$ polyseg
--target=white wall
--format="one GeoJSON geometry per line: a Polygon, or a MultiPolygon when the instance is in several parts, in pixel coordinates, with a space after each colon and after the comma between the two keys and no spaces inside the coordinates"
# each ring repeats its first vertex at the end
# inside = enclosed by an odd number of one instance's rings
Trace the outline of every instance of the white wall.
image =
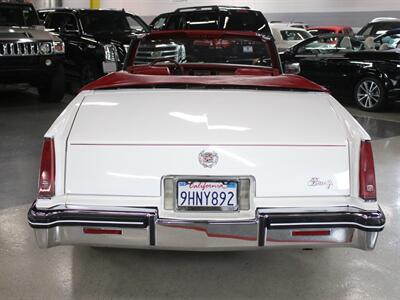
{"type": "Polygon", "coordinates": [[[163,12],[170,11],[182,6],[205,5],[219,4],[232,5],[245,5],[266,13],[281,13],[326,12],[343,12],[378,11],[387,11],[400,10],[400,0],[101,0],[101,6],[107,8],[123,8],[134,12],[139,15],[149,16],[150,15],[157,15],[163,12]]]}
{"type": "MultiPolygon", "coordinates": [[[[224,5],[244,5],[263,12],[268,20],[295,21],[303,21],[311,25],[349,25],[355,27],[361,27],[373,18],[386,16],[391,17],[400,17],[400,0],[101,0],[101,8],[113,8],[124,9],[143,17],[145,21],[149,22],[157,15],[164,12],[172,11],[179,7],[217,4],[224,5]]],[[[88,7],[90,0],[63,0],[63,5],[69,7],[88,7]]]]}
{"type": "MultiPolygon", "coordinates": [[[[76,8],[90,8],[90,1],[88,0],[62,0],[63,4],[63,7],[76,8]]],[[[129,0],[128,2],[130,2],[129,0]]]]}

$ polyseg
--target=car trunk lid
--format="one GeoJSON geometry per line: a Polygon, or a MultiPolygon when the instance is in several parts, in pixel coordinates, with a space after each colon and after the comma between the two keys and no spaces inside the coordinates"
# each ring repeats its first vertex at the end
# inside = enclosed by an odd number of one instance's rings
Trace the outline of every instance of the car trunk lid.
{"type": "Polygon", "coordinates": [[[256,197],[349,195],[349,165],[346,132],[328,101],[329,94],[313,92],[234,90],[137,89],[117,91],[99,91],[86,97],[79,110],[68,140],[66,178],[66,192],[72,194],[152,196],[161,196],[161,178],[168,175],[203,176],[253,176],[256,181],[256,197]],[[220,161],[212,168],[206,168],[199,163],[199,154],[203,151],[217,152],[220,161]]]}

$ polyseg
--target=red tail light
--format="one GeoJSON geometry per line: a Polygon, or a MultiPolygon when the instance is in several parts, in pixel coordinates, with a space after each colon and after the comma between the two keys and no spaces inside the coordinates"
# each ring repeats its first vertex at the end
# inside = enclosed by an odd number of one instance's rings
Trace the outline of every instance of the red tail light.
{"type": "Polygon", "coordinates": [[[330,230],[298,230],[296,231],[292,231],[292,236],[328,236],[332,233],[331,232],[330,230]]]}
{"type": "Polygon", "coordinates": [[[45,138],[44,140],[40,167],[38,187],[38,198],[49,198],[55,195],[55,157],[54,142],[52,138],[45,138]]]}
{"type": "Polygon", "coordinates": [[[376,186],[374,164],[372,148],[370,141],[362,141],[360,149],[360,155],[359,178],[359,196],[366,200],[376,200],[376,186]]]}

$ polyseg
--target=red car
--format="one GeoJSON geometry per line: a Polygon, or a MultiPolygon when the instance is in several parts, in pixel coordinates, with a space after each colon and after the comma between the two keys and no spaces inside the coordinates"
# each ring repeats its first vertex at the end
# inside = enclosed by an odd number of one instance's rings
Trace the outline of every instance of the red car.
{"type": "Polygon", "coordinates": [[[336,34],[342,34],[348,36],[352,36],[355,34],[354,33],[351,27],[347,26],[318,26],[316,27],[309,27],[308,30],[313,36],[324,34],[331,34],[329,33],[336,34]]]}

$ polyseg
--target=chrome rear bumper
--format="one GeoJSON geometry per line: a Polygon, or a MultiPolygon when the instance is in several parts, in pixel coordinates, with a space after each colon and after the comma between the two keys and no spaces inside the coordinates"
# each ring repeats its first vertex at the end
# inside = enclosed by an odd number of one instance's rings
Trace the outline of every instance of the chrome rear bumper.
{"type": "Polygon", "coordinates": [[[260,249],[274,247],[349,247],[370,250],[374,248],[377,241],[378,233],[384,229],[385,217],[381,210],[369,211],[347,207],[339,207],[334,212],[322,210],[314,212],[304,213],[299,208],[297,212],[283,212],[276,209],[257,209],[257,218],[249,220],[236,220],[224,221],[168,219],[158,218],[157,209],[153,208],[134,208],[127,211],[103,211],[80,208],[74,209],[66,208],[54,210],[39,210],[34,204],[30,209],[28,215],[29,224],[34,228],[37,243],[42,249],[59,245],[86,245],[110,247],[139,248],[209,251],[260,249]]]}

